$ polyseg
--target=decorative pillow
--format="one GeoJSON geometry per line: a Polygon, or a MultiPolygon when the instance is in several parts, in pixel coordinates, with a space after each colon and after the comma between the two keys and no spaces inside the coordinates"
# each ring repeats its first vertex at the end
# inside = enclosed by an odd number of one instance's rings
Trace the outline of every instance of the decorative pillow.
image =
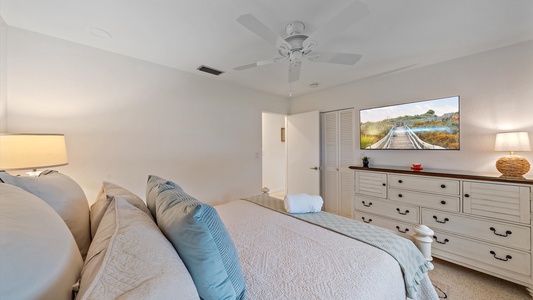
{"type": "Polygon", "coordinates": [[[127,201],[134,206],[147,213],[151,218],[151,214],[146,205],[139,197],[128,190],[115,184],[108,182],[104,181],[99,193],[97,196],[96,202],[92,205],[90,211],[91,237],[95,238],[94,237],[101,220],[103,217],[110,203],[114,198],[116,196],[121,196],[127,201]]]}
{"type": "Polygon", "coordinates": [[[147,188],[147,202],[155,204],[155,214],[157,223],[162,232],[173,245],[187,267],[193,279],[201,299],[245,299],[245,281],[241,269],[236,249],[228,233],[217,212],[212,206],[202,203],[187,194],[181,189],[171,188],[176,184],[158,183],[149,180],[147,188]],[[155,199],[150,198],[155,195],[155,199]]]}
{"type": "Polygon", "coordinates": [[[0,178],[3,182],[17,186],[35,195],[43,200],[51,206],[62,218],[70,230],[77,244],[83,259],[86,255],[90,244],[89,206],[85,194],[79,185],[69,177],[56,171],[47,170],[41,173],[40,177],[18,176],[14,176],[10,175],[5,172],[0,172],[0,178]]]}
{"type": "Polygon", "coordinates": [[[178,191],[184,191],[181,187],[173,182],[167,180],[155,175],[149,175],[148,178],[146,196],[146,203],[149,210],[155,219],[155,210],[156,212],[155,205],[155,201],[156,197],[160,190],[164,188],[180,190],[178,191]]]}
{"type": "Polygon", "coordinates": [[[0,298],[5,299],[72,299],[72,285],[76,283],[79,278],[83,263],[79,250],[71,233],[65,223],[55,211],[42,200],[30,193],[12,185],[0,183],[0,298]]]}
{"type": "Polygon", "coordinates": [[[82,273],[79,292],[75,299],[199,299],[196,289],[189,273],[178,255],[169,242],[163,235],[151,217],[133,205],[129,201],[120,195],[116,195],[109,205],[102,219],[98,230],[90,248],[82,273]]]}

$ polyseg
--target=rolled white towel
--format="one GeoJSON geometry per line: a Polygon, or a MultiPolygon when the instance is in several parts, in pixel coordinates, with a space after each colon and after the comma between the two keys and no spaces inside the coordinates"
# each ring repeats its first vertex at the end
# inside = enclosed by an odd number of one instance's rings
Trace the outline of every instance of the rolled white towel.
{"type": "Polygon", "coordinates": [[[284,206],[286,211],[290,213],[307,213],[320,212],[323,204],[323,200],[321,196],[317,195],[310,195],[302,193],[300,194],[289,194],[284,197],[284,206]]]}

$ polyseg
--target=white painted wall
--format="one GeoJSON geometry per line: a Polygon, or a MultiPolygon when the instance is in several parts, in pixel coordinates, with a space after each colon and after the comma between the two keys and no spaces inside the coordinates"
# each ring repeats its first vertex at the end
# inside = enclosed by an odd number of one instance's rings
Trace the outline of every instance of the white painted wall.
{"type": "Polygon", "coordinates": [[[281,141],[281,128],[285,128],[285,122],[286,116],[281,114],[263,113],[262,126],[262,140],[263,156],[262,185],[269,188],[272,193],[285,193],[286,185],[286,157],[286,143],[281,141]]]}
{"type": "MultiPolygon", "coordinates": [[[[361,109],[443,97],[456,95],[460,95],[461,141],[461,151],[429,151],[425,152],[409,150],[364,150],[364,154],[371,157],[371,164],[378,165],[408,166],[414,162],[420,162],[426,167],[453,170],[467,170],[490,173],[497,173],[495,161],[506,153],[494,152],[495,133],[505,131],[528,131],[533,142],[533,40],[496,50],[383,77],[374,78],[345,85],[292,99],[290,110],[291,114],[313,110],[323,111],[353,107],[357,110],[361,109]]],[[[533,152],[523,152],[518,154],[526,158],[533,164],[533,152]]],[[[357,149],[355,155],[358,159],[363,153],[357,149]]],[[[526,176],[533,177],[533,169],[526,176]]],[[[356,140],[360,133],[356,130],[356,140]]],[[[359,122],[358,113],[355,121],[359,122]]],[[[360,148],[357,141],[356,148],[360,148]]]]}
{"type": "Polygon", "coordinates": [[[174,181],[179,184],[188,192],[202,201],[215,204],[259,193],[261,188],[261,113],[267,111],[284,114],[288,113],[288,100],[173,69],[23,30],[8,27],[8,80],[7,111],[9,132],[44,132],[65,133],[70,165],[56,168],[80,182],[90,202],[94,201],[103,179],[121,185],[144,198],[147,174],[155,174],[174,181]]]}
{"type": "Polygon", "coordinates": [[[0,15],[0,133],[6,131],[7,125],[7,26],[5,22],[0,15]]]}

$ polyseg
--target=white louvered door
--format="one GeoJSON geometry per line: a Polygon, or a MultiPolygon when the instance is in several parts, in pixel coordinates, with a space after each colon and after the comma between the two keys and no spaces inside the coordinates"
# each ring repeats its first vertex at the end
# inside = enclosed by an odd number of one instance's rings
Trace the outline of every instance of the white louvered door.
{"type": "Polygon", "coordinates": [[[325,211],[352,218],[353,213],[353,208],[354,178],[353,171],[348,167],[354,163],[353,157],[354,145],[354,126],[353,109],[324,113],[321,115],[322,119],[322,164],[323,168],[322,177],[322,194],[325,204],[325,211]]]}
{"type": "Polygon", "coordinates": [[[322,113],[322,145],[323,177],[323,187],[324,211],[332,213],[339,214],[339,205],[338,182],[339,178],[338,173],[338,162],[337,158],[338,146],[338,137],[337,122],[338,124],[337,112],[322,113]]]}
{"type": "Polygon", "coordinates": [[[340,201],[340,215],[351,218],[353,217],[354,209],[353,204],[354,200],[354,171],[348,168],[354,164],[354,112],[353,108],[348,110],[343,110],[338,112],[339,116],[339,171],[340,179],[339,183],[340,201]]]}

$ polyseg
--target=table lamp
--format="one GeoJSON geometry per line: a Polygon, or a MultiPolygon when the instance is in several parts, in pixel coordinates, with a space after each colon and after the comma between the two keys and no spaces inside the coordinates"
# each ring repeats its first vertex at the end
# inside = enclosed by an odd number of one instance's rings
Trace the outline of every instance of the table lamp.
{"type": "Polygon", "coordinates": [[[496,136],[495,147],[495,151],[509,151],[510,155],[502,157],[496,161],[496,167],[503,177],[520,178],[530,170],[530,163],[524,158],[513,153],[516,151],[531,151],[529,137],[527,132],[509,132],[505,133],[498,133],[496,136]]]}
{"type": "Polygon", "coordinates": [[[0,170],[12,170],[33,169],[33,172],[26,172],[31,176],[37,176],[41,173],[36,171],[37,168],[44,168],[69,164],[68,163],[65,139],[63,134],[0,134],[0,170]]]}

